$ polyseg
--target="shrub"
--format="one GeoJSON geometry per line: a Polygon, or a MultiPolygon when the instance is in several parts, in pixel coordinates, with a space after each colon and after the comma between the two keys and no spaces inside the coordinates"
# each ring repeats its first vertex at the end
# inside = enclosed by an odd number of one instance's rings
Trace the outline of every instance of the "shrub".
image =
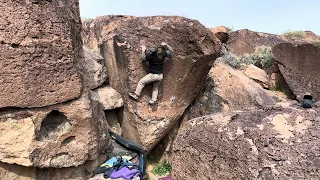
{"type": "Polygon", "coordinates": [[[239,69],[240,67],[240,63],[237,57],[234,55],[228,52],[225,45],[223,46],[222,47],[221,54],[223,55],[217,59],[216,62],[224,62],[230,66],[236,69],[239,69]]]}
{"type": "Polygon", "coordinates": [[[245,65],[253,64],[258,67],[265,70],[269,69],[275,62],[274,59],[273,55],[271,51],[271,47],[261,46],[256,49],[254,53],[250,54],[247,54],[239,58],[239,63],[242,64],[247,64],[245,65]]]}
{"type": "Polygon", "coordinates": [[[229,53],[225,54],[224,55],[224,56],[217,59],[216,62],[224,62],[230,66],[236,69],[239,69],[241,65],[237,57],[229,53]]]}
{"type": "Polygon", "coordinates": [[[86,21],[90,21],[92,19],[90,18],[89,18],[81,16],[81,20],[82,22],[86,21]]]}
{"type": "Polygon", "coordinates": [[[271,51],[272,47],[263,46],[261,46],[256,49],[254,53],[250,54],[246,54],[240,57],[238,57],[228,52],[225,47],[223,47],[221,53],[222,51],[223,56],[219,58],[218,58],[216,62],[220,62],[220,61],[224,62],[232,67],[236,69],[240,68],[242,64],[247,65],[252,64],[262,69],[267,70],[272,66],[275,62],[273,55],[271,51]]]}
{"type": "Polygon", "coordinates": [[[307,36],[306,32],[302,31],[287,31],[289,32],[285,32],[284,35],[286,38],[291,39],[303,39],[307,37],[307,36]]]}
{"type": "Polygon", "coordinates": [[[233,31],[233,28],[227,27],[225,26],[226,29],[228,33],[233,31]]]}
{"type": "Polygon", "coordinates": [[[158,176],[163,176],[171,173],[172,169],[171,165],[167,160],[163,160],[162,162],[155,167],[152,171],[152,173],[158,176]]]}
{"type": "Polygon", "coordinates": [[[273,91],[277,91],[281,92],[285,94],[287,98],[291,99],[295,99],[295,97],[293,93],[289,87],[287,86],[289,85],[275,84],[277,85],[269,90],[273,91]]]}
{"type": "Polygon", "coordinates": [[[318,37],[318,39],[313,40],[313,43],[320,43],[320,37],[318,37]]]}

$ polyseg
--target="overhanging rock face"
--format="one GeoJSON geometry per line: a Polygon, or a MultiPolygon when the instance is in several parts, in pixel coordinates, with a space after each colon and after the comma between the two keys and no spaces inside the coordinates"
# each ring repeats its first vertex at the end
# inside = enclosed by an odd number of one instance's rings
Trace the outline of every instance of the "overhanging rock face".
{"type": "Polygon", "coordinates": [[[41,107],[59,103],[79,97],[81,93],[82,86],[80,77],[74,68],[74,64],[76,63],[82,52],[82,44],[80,34],[81,22],[79,16],[79,5],[77,0],[70,0],[66,1],[62,0],[49,1],[31,0],[18,1],[12,0],[0,0],[0,108],[7,107],[41,107]]]}
{"type": "MultiPolygon", "coordinates": [[[[218,41],[211,32],[197,21],[179,17],[146,17],[140,18],[130,17],[119,19],[106,25],[100,33],[101,37],[98,41],[101,42],[100,50],[106,61],[110,85],[118,91],[124,99],[124,109],[121,127],[124,136],[138,143],[140,143],[147,149],[151,149],[157,142],[161,140],[177,121],[198,93],[210,69],[219,53],[220,47],[218,41]],[[141,53],[140,46],[143,44],[149,47],[154,44],[160,45],[161,42],[166,42],[174,48],[173,59],[166,61],[164,67],[164,78],[160,86],[160,90],[157,105],[152,107],[148,104],[151,94],[151,90],[150,86],[146,86],[141,95],[139,102],[132,101],[128,96],[129,91],[134,91],[139,80],[148,73],[148,66],[141,64],[141,53]]],[[[94,20],[89,27],[95,27],[94,20]]],[[[85,38],[85,42],[90,43],[85,38]]]]}

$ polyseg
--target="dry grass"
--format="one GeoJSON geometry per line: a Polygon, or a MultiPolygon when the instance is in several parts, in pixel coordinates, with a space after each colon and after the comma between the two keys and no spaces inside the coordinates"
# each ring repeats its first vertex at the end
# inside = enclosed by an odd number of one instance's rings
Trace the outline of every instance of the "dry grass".
{"type": "Polygon", "coordinates": [[[289,32],[285,32],[284,35],[286,38],[291,39],[303,39],[307,37],[307,36],[306,32],[302,31],[287,31],[289,32]]]}

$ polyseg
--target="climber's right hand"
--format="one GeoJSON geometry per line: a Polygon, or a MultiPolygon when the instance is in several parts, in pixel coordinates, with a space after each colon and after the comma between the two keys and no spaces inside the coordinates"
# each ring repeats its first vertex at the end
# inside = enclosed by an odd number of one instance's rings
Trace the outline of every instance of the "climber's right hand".
{"type": "Polygon", "coordinates": [[[141,45],[142,52],[143,51],[147,51],[145,50],[147,49],[145,45],[141,45]]]}

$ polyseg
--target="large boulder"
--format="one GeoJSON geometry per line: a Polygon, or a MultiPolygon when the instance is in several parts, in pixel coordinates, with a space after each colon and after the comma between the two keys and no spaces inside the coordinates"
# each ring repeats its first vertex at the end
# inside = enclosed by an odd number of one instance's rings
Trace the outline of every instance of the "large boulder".
{"type": "Polygon", "coordinates": [[[43,108],[26,110],[10,110],[1,112],[0,117],[0,161],[9,164],[16,164],[24,166],[43,167],[47,168],[52,167],[59,168],[63,167],[78,166],[89,160],[94,160],[109,147],[109,139],[107,135],[108,125],[102,108],[98,101],[90,100],[90,93],[86,93],[79,99],[63,104],[55,105],[43,108]]]}
{"type": "Polygon", "coordinates": [[[190,121],[179,133],[174,145],[173,152],[172,166],[174,179],[250,179],[254,180],[259,179],[319,179],[320,145],[319,131],[320,123],[319,112],[312,109],[307,110],[287,104],[286,106],[280,106],[273,108],[257,110],[222,113],[197,118],[190,121]]]}
{"type": "Polygon", "coordinates": [[[97,89],[92,92],[92,98],[97,101],[98,101],[102,104],[103,108],[103,110],[111,110],[119,108],[123,106],[123,100],[120,94],[110,86],[105,86],[107,87],[101,87],[97,89]]]}
{"type": "Polygon", "coordinates": [[[228,51],[233,54],[239,56],[241,56],[245,54],[250,54],[254,53],[257,48],[261,46],[267,46],[272,47],[275,45],[285,41],[278,35],[251,31],[247,29],[243,29],[243,30],[234,31],[230,33],[229,39],[227,43],[228,51]]]}
{"type": "Polygon", "coordinates": [[[304,43],[281,43],[273,48],[272,51],[277,62],[279,62],[278,65],[282,74],[290,88],[296,96],[300,99],[304,95],[309,93],[316,99],[314,100],[319,100],[320,96],[320,79],[319,81],[320,73],[319,69],[320,67],[319,61],[320,53],[320,43],[316,44],[304,43]]]}
{"type": "Polygon", "coordinates": [[[99,87],[103,84],[107,82],[107,70],[105,66],[105,61],[102,56],[98,53],[96,53],[92,50],[84,46],[83,48],[84,52],[84,58],[79,59],[77,65],[77,69],[80,74],[81,74],[84,87],[88,89],[95,89],[99,87]]]}
{"type": "Polygon", "coordinates": [[[9,107],[39,107],[51,105],[77,98],[81,95],[82,87],[81,79],[73,65],[81,58],[82,50],[82,44],[80,35],[81,23],[79,13],[79,5],[78,0],[74,0],[66,1],[62,0],[50,1],[38,1],[40,0],[28,1],[2,0],[0,2],[0,70],[0,108],[9,107]]]}
{"type": "Polygon", "coordinates": [[[101,55],[86,47],[84,51],[80,34],[81,24],[79,16],[79,4],[77,0],[64,1],[60,0],[52,1],[29,0],[25,1],[0,1],[0,88],[0,137],[0,179],[34,179],[38,180],[83,179],[88,179],[91,170],[107,159],[109,155],[121,148],[115,148],[107,134],[110,127],[108,122],[117,122],[117,117],[114,112],[110,115],[104,112],[104,108],[109,112],[123,105],[120,94],[111,88],[99,87],[106,84],[107,78],[105,61],[101,55]]]}
{"type": "Polygon", "coordinates": [[[214,113],[227,111],[234,110],[240,110],[252,108],[263,108],[273,106],[276,102],[276,97],[246,76],[239,70],[234,69],[228,65],[223,62],[217,61],[214,67],[212,67],[208,75],[207,79],[203,88],[195,100],[189,108],[185,113],[184,120],[189,120],[193,118],[211,114],[214,113]]]}
{"type": "MultiPolygon", "coordinates": [[[[198,93],[214,61],[219,54],[220,46],[218,41],[211,32],[197,21],[179,17],[145,17],[141,18],[132,17],[119,20],[104,27],[102,32],[100,32],[103,36],[100,40],[103,44],[100,46],[102,54],[106,61],[110,86],[119,92],[124,100],[124,108],[121,121],[122,132],[124,136],[142,145],[147,149],[151,149],[156,143],[162,139],[165,135],[174,125],[198,93]],[[148,104],[151,94],[151,89],[149,85],[144,89],[140,99],[137,103],[128,97],[128,93],[136,88],[138,81],[148,73],[148,66],[141,64],[141,54],[140,45],[145,44],[148,48],[153,44],[159,44],[164,41],[173,47],[175,51],[172,59],[165,62],[164,73],[164,78],[161,84],[159,93],[158,104],[152,107],[148,104]]],[[[83,41],[89,43],[87,39],[83,41]]],[[[88,37],[86,34],[82,37],[88,37]]]]}
{"type": "Polygon", "coordinates": [[[269,78],[266,72],[263,70],[252,64],[248,65],[247,65],[243,71],[245,75],[249,77],[251,79],[260,84],[261,84],[261,86],[267,89],[269,88],[269,78]]]}

